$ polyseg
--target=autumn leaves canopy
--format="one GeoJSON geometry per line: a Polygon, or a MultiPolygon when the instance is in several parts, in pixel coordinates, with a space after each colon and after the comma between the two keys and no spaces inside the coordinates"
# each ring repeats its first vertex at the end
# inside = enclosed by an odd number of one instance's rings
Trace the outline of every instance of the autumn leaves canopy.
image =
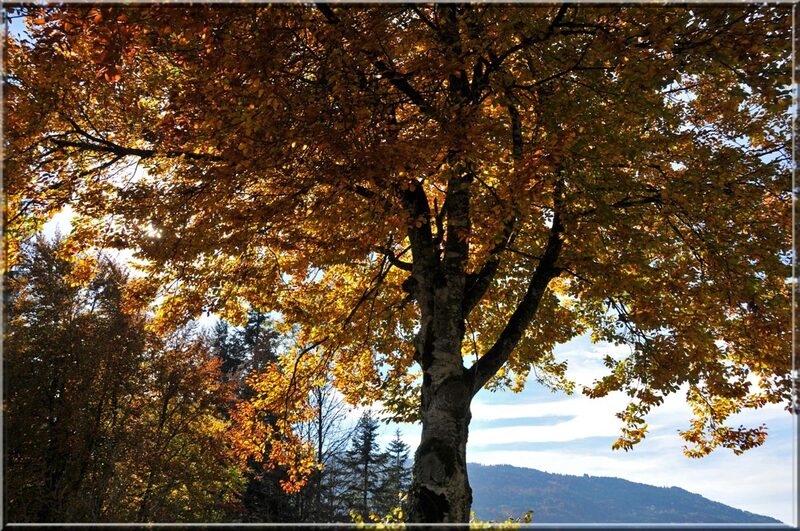
{"type": "Polygon", "coordinates": [[[466,368],[503,346],[540,263],[552,258],[542,292],[510,350],[475,370],[477,386],[520,388],[533,367],[538,380],[564,389],[565,365],[551,355],[555,345],[590,330],[596,339],[631,344],[631,356],[607,360],[609,375],[587,392],[596,397],[620,389],[632,396],[619,446],[627,449],[645,434],[644,413],[685,385],[698,417],[684,435],[696,456],[720,444],[739,450],[762,442],[763,431],[725,428],[727,415],[788,397],[789,269],[788,93],[790,9],[781,7],[569,6],[431,6],[63,7],[27,8],[27,33],[11,38],[6,50],[6,266],[14,267],[19,243],[67,203],[78,213],[70,245],[130,248],[145,276],[135,280],[127,299],[132,311],[157,301],[156,329],[167,330],[206,310],[240,321],[248,307],[279,311],[286,326],[298,325],[305,349],[294,351],[284,377],[299,385],[331,370],[341,391],[353,402],[382,399],[398,418],[417,418],[421,327],[425,328],[426,269],[464,308],[453,324],[466,368]],[[431,254],[419,254],[422,238],[431,254]]]}

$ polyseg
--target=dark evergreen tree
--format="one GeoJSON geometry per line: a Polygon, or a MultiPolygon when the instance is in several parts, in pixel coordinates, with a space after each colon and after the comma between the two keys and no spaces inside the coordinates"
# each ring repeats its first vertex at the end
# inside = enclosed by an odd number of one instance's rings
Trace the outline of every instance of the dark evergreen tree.
{"type": "Polygon", "coordinates": [[[210,337],[210,344],[214,353],[222,362],[220,370],[225,380],[230,380],[231,378],[246,361],[246,353],[241,342],[239,341],[237,336],[226,321],[221,320],[216,323],[210,337]]]}
{"type": "Polygon", "coordinates": [[[275,361],[280,342],[280,335],[274,328],[266,313],[251,309],[248,313],[248,320],[244,327],[233,327],[225,321],[221,320],[217,322],[211,334],[211,344],[215,353],[222,361],[221,371],[227,379],[242,379],[248,373],[254,370],[258,370],[270,363],[275,361]]]}
{"type": "MultiPolygon", "coordinates": [[[[243,327],[235,327],[220,319],[215,325],[210,335],[210,342],[213,352],[221,361],[221,373],[225,381],[240,381],[233,400],[241,400],[250,393],[243,381],[251,369],[255,348],[260,337],[270,337],[270,333],[261,334],[259,329],[269,325],[264,314],[252,310],[248,315],[247,324],[243,327]]],[[[285,494],[279,485],[281,470],[265,471],[261,460],[257,457],[252,457],[245,475],[247,483],[241,496],[243,511],[241,518],[247,522],[268,522],[293,521],[294,513],[285,511],[290,505],[285,494]]],[[[265,346],[258,345],[260,354],[274,361],[276,354],[269,344],[265,346]]],[[[264,422],[274,422],[275,419],[264,419],[264,422]]]]}
{"type": "MultiPolygon", "coordinates": [[[[277,360],[281,336],[274,328],[267,314],[254,310],[249,310],[247,323],[242,327],[235,327],[222,320],[217,322],[211,334],[210,342],[215,353],[222,362],[221,371],[225,380],[240,382],[233,400],[241,400],[249,398],[253,392],[245,382],[247,375],[262,369],[267,365],[277,360]]],[[[264,466],[270,449],[266,448],[262,456],[254,456],[250,459],[248,469],[245,473],[247,484],[241,496],[243,514],[237,516],[246,522],[254,523],[263,522],[293,522],[304,520],[302,504],[297,495],[286,494],[279,483],[286,478],[286,471],[280,467],[272,468],[264,466]]],[[[267,424],[275,423],[278,419],[271,415],[266,415],[261,421],[267,424]]]]}
{"type": "Polygon", "coordinates": [[[381,451],[377,441],[379,425],[368,410],[360,418],[354,432],[350,447],[339,460],[341,466],[350,471],[350,475],[345,485],[342,496],[347,503],[350,510],[366,519],[371,512],[376,512],[380,500],[382,496],[381,490],[384,469],[388,460],[387,454],[381,451]]]}
{"type": "Polygon", "coordinates": [[[256,371],[261,369],[266,365],[275,361],[277,353],[280,348],[281,336],[275,329],[268,314],[252,309],[248,314],[248,321],[240,333],[241,341],[247,355],[247,370],[256,371]]]}
{"type": "Polygon", "coordinates": [[[347,468],[341,461],[344,452],[339,451],[338,453],[332,453],[318,477],[319,501],[318,512],[311,521],[320,522],[343,522],[348,523],[352,522],[350,514],[350,504],[346,496],[347,488],[352,478],[353,471],[347,468]]]}
{"type": "MultiPolygon", "coordinates": [[[[266,469],[264,456],[253,456],[246,474],[247,484],[242,493],[243,513],[235,516],[247,522],[349,522],[352,505],[346,493],[352,481],[352,468],[343,467],[340,462],[353,430],[344,428],[347,406],[330,384],[315,387],[309,399],[315,411],[314,417],[297,428],[302,439],[311,442],[316,450],[316,458],[323,468],[314,472],[300,492],[290,495],[281,490],[280,481],[286,478],[286,471],[280,468],[266,469]]],[[[282,341],[287,340],[276,332],[267,314],[250,310],[245,327],[235,327],[224,321],[219,321],[211,332],[210,342],[215,353],[220,358],[225,380],[240,381],[235,400],[247,400],[252,392],[245,383],[247,375],[261,370],[276,360],[282,341]]],[[[266,414],[261,422],[273,423],[278,419],[266,414]]]]}
{"type": "Polygon", "coordinates": [[[265,469],[262,461],[251,459],[249,469],[245,474],[247,485],[242,495],[242,505],[244,510],[243,519],[247,523],[276,522],[295,522],[301,520],[297,507],[295,496],[285,493],[279,482],[286,477],[286,471],[280,468],[265,469]]]}
{"type": "Polygon", "coordinates": [[[390,443],[386,452],[387,458],[380,490],[380,496],[378,500],[377,513],[382,516],[389,513],[392,509],[400,504],[400,496],[406,494],[411,482],[411,471],[409,457],[411,448],[400,439],[400,430],[396,429],[395,437],[390,443]]]}

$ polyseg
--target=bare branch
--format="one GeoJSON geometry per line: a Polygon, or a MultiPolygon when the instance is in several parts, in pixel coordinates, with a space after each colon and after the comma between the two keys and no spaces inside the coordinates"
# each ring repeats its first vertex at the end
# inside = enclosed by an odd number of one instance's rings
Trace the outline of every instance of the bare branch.
{"type": "Polygon", "coordinates": [[[75,148],[83,151],[87,151],[99,153],[110,153],[120,157],[131,156],[142,158],[164,157],[171,158],[177,158],[181,157],[193,160],[216,161],[223,161],[222,157],[204,154],[181,151],[170,151],[160,152],[156,150],[151,150],[126,147],[104,141],[103,144],[96,143],[64,140],[50,138],[49,141],[61,148],[75,148]]]}

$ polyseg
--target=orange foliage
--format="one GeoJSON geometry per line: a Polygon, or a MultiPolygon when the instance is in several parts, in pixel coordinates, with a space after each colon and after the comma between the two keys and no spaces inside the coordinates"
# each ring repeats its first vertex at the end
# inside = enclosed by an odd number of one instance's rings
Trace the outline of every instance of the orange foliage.
{"type": "MultiPolygon", "coordinates": [[[[452,313],[455,365],[495,357],[499,368],[475,385],[521,387],[530,369],[551,386],[569,388],[564,365],[552,357],[553,346],[591,329],[595,339],[632,345],[632,356],[608,362],[610,375],[585,392],[597,397],[620,389],[631,396],[621,448],[643,438],[645,412],[684,385],[710,399],[685,437],[691,444],[744,448],[762,441],[760,434],[719,429],[726,415],[757,403],[789,400],[787,256],[790,244],[788,55],[791,11],[788,6],[484,6],[289,6],[54,6],[26,8],[30,42],[12,39],[7,48],[6,261],[16,261],[18,244],[64,204],[73,204],[83,222],[82,244],[134,249],[148,277],[140,291],[163,295],[155,328],[166,330],[205,310],[239,318],[248,306],[281,312],[286,323],[301,324],[300,343],[322,345],[337,386],[352,402],[383,399],[401,419],[419,415],[414,363],[422,359],[430,312],[478,295],[476,304],[452,313]],[[522,332],[510,340],[509,326],[536,279],[546,279],[522,332]]],[[[259,421],[259,410],[238,409],[240,453],[266,451],[276,463],[294,463],[297,470],[311,470],[305,449],[292,450],[291,423],[304,416],[304,393],[283,393],[316,376],[313,369],[295,374],[288,362],[253,381],[264,409],[282,419],[271,429],[259,421]]]]}

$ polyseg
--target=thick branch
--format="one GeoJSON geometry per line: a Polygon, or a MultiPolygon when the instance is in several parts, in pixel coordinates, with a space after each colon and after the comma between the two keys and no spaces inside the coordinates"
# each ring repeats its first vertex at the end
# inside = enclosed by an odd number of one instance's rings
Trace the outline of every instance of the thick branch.
{"type": "MultiPolygon", "coordinates": [[[[482,298],[488,289],[499,267],[500,261],[500,256],[510,242],[516,222],[516,216],[512,216],[505,223],[498,243],[492,248],[488,259],[480,271],[468,277],[465,296],[462,305],[462,311],[465,319],[472,310],[482,298]]],[[[523,152],[522,124],[520,115],[514,103],[507,105],[511,121],[512,155],[516,164],[521,160],[523,152]]]]}
{"type": "Polygon", "coordinates": [[[410,218],[407,230],[412,252],[412,281],[408,283],[411,294],[418,304],[420,311],[420,328],[415,338],[415,359],[423,366],[430,362],[424,358],[431,352],[433,339],[432,321],[434,310],[434,303],[433,296],[435,279],[439,270],[439,263],[436,254],[434,241],[430,224],[431,216],[427,198],[422,186],[418,184],[413,190],[407,190],[402,193],[402,201],[410,218]]]}
{"type": "MultiPolygon", "coordinates": [[[[381,247],[376,249],[379,252],[388,260],[391,265],[405,271],[411,272],[414,264],[400,260],[399,256],[394,254],[394,253],[390,247],[381,247]]],[[[401,254],[405,253],[408,249],[405,249],[401,254]]]]}
{"type": "Polygon", "coordinates": [[[423,113],[431,117],[436,118],[436,114],[433,108],[418,91],[411,86],[404,74],[393,71],[383,60],[372,58],[373,64],[379,71],[382,77],[387,79],[394,87],[409,98],[411,102],[415,104],[423,113]]]}
{"type": "Polygon", "coordinates": [[[402,199],[406,210],[411,219],[408,234],[410,240],[415,274],[421,273],[417,267],[417,263],[422,268],[434,267],[431,271],[432,276],[436,263],[433,236],[430,224],[431,218],[427,197],[421,185],[417,184],[414,189],[402,192],[402,199]]]}
{"type": "Polygon", "coordinates": [[[364,198],[372,200],[379,196],[378,194],[362,185],[356,184],[351,187],[352,191],[358,195],[364,198]]]}
{"type": "MultiPolygon", "coordinates": [[[[473,178],[471,170],[467,168],[465,163],[456,163],[454,168],[455,174],[449,179],[446,198],[443,208],[447,220],[446,237],[444,252],[444,268],[445,278],[453,296],[463,297],[466,277],[466,270],[469,254],[469,238],[471,229],[470,210],[470,189],[473,178]]],[[[459,308],[462,301],[458,301],[459,308]]]]}
{"type": "Polygon", "coordinates": [[[500,254],[505,251],[513,233],[514,228],[516,221],[516,217],[511,217],[504,225],[501,237],[500,242],[492,248],[488,259],[481,269],[476,274],[468,275],[467,282],[466,291],[462,305],[464,318],[466,318],[482,298],[488,289],[495,276],[500,264],[500,254]]]}
{"type": "MultiPolygon", "coordinates": [[[[651,196],[647,196],[634,198],[630,197],[626,197],[607,206],[607,208],[616,209],[622,209],[630,207],[651,204],[662,204],[662,197],[659,191],[657,193],[651,196]]],[[[584,216],[595,213],[597,211],[597,207],[591,208],[578,212],[578,215],[584,216]]]]}
{"type": "Polygon", "coordinates": [[[495,343],[470,369],[473,376],[473,394],[481,389],[497,372],[507,361],[511,353],[518,344],[527,328],[533,320],[540,302],[550,280],[559,274],[559,269],[555,266],[563,243],[562,237],[563,227],[558,213],[556,211],[545,251],[532,277],[525,294],[495,343]]]}
{"type": "Polygon", "coordinates": [[[48,140],[57,146],[63,148],[75,148],[84,151],[89,151],[99,153],[108,153],[116,155],[119,157],[134,156],[141,158],[150,158],[158,156],[173,158],[183,157],[187,159],[195,160],[214,161],[223,161],[221,157],[199,153],[186,152],[182,151],[169,151],[161,152],[154,150],[130,148],[107,142],[101,144],[89,142],[72,141],[50,138],[48,140]]]}
{"type": "Polygon", "coordinates": [[[509,48],[493,59],[490,65],[490,70],[497,70],[505,60],[507,58],[517,52],[524,49],[533,44],[544,42],[550,38],[555,34],[555,29],[559,26],[569,7],[567,4],[562,4],[554,18],[548,26],[547,30],[543,34],[530,36],[521,39],[519,43],[509,48]]]}
{"type": "MultiPolygon", "coordinates": [[[[522,156],[523,147],[522,126],[520,114],[515,105],[509,103],[508,110],[511,119],[512,155],[515,163],[519,162],[522,156]]],[[[511,95],[509,91],[508,95],[511,95]]]]}

